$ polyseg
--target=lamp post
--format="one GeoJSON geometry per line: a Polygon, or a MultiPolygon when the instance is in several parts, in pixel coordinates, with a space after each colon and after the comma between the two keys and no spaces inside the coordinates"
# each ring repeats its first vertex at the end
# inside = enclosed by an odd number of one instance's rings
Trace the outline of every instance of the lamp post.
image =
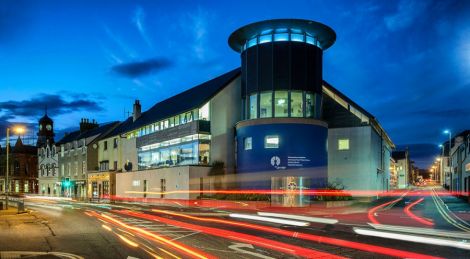
{"type": "MultiPolygon", "coordinates": [[[[450,135],[449,136],[449,151],[448,158],[449,172],[451,180],[449,184],[450,186],[451,187],[452,187],[452,168],[451,151],[451,146],[452,148],[451,142],[452,138],[452,134],[450,130],[446,130],[442,133],[450,135]]],[[[453,188],[449,188],[451,189],[453,188]]]]}
{"type": "MultiPolygon", "coordinates": [[[[6,183],[5,192],[6,201],[5,203],[7,211],[8,209],[8,203],[9,199],[8,196],[10,187],[9,180],[9,163],[10,141],[10,129],[11,128],[7,127],[6,132],[6,178],[5,176],[6,183]]],[[[22,127],[17,127],[19,126],[13,128],[13,130],[18,134],[25,132],[25,129],[22,127]]]]}

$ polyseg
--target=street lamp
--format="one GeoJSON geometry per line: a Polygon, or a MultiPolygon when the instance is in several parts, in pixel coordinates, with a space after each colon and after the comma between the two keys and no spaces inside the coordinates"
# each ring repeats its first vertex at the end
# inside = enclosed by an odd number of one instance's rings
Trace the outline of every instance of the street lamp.
{"type": "MultiPolygon", "coordinates": [[[[9,182],[9,158],[10,146],[9,142],[10,138],[10,130],[12,130],[8,127],[7,126],[6,133],[6,176],[5,178],[6,182],[5,193],[6,201],[5,203],[7,211],[8,209],[8,202],[9,198],[8,197],[10,185],[9,182]]],[[[20,126],[15,126],[11,129],[17,134],[21,134],[25,132],[25,128],[20,126]]]]}

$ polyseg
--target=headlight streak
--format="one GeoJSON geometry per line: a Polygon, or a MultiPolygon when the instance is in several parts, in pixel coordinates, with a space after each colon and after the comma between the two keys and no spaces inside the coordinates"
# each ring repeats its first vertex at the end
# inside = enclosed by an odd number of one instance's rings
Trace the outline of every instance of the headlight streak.
{"type": "Polygon", "coordinates": [[[361,235],[373,236],[378,237],[406,241],[410,242],[427,244],[433,245],[446,246],[453,247],[461,249],[470,250],[470,243],[438,238],[404,234],[373,230],[367,229],[357,228],[353,228],[354,232],[361,235]]]}
{"type": "Polygon", "coordinates": [[[339,239],[316,235],[302,233],[286,230],[265,226],[248,223],[226,220],[210,218],[197,217],[175,212],[154,209],[153,212],[165,214],[194,220],[207,222],[211,222],[248,228],[290,237],[331,245],[349,248],[379,254],[390,256],[408,258],[439,258],[432,256],[385,247],[350,241],[339,239]]]}
{"type": "Polygon", "coordinates": [[[310,222],[319,223],[330,224],[334,224],[338,223],[338,220],[334,219],[324,218],[312,217],[296,215],[285,214],[277,213],[261,212],[257,212],[258,215],[263,216],[273,217],[284,218],[300,220],[310,222]]]}
{"type": "Polygon", "coordinates": [[[211,235],[233,240],[246,242],[255,245],[284,253],[291,254],[308,258],[316,257],[335,258],[344,258],[344,257],[324,252],[314,250],[284,243],[251,235],[227,230],[208,227],[182,222],[153,215],[123,210],[125,211],[113,211],[118,213],[139,218],[161,222],[170,225],[201,232],[211,235]]]}
{"type": "Polygon", "coordinates": [[[93,211],[88,213],[91,214],[89,215],[99,218],[107,220],[111,223],[133,231],[153,240],[162,243],[179,251],[191,257],[196,258],[204,258],[202,259],[211,258],[215,258],[213,256],[193,248],[186,247],[186,246],[178,242],[172,241],[168,239],[150,232],[144,229],[132,226],[129,225],[123,222],[105,214],[99,214],[93,211]]]}
{"type": "Polygon", "coordinates": [[[423,218],[417,216],[413,213],[411,212],[411,208],[418,204],[424,200],[424,198],[421,198],[416,201],[412,203],[411,203],[404,208],[404,211],[408,216],[416,221],[429,226],[433,226],[434,224],[433,222],[423,218]]]}
{"type": "Polygon", "coordinates": [[[368,212],[368,218],[371,223],[376,224],[381,224],[376,220],[375,215],[375,214],[378,210],[387,206],[395,203],[401,200],[402,200],[402,198],[398,198],[398,199],[393,200],[379,205],[370,209],[368,212]]]}
{"type": "Polygon", "coordinates": [[[134,242],[119,234],[115,233],[117,236],[127,244],[133,247],[137,247],[139,246],[138,244],[134,242]]]}
{"type": "Polygon", "coordinates": [[[112,229],[108,226],[103,224],[102,227],[107,230],[112,232],[112,229]]]}
{"type": "Polygon", "coordinates": [[[243,214],[232,213],[228,216],[234,218],[247,219],[260,221],[274,223],[287,225],[298,226],[309,226],[309,222],[304,222],[298,221],[288,220],[276,218],[272,218],[260,216],[244,214],[243,214]]]}

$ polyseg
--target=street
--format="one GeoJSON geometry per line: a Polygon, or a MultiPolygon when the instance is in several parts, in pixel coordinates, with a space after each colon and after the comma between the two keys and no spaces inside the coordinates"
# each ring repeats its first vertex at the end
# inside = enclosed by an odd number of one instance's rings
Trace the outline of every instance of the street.
{"type": "Polygon", "coordinates": [[[217,208],[158,205],[147,203],[118,203],[112,204],[90,203],[62,200],[50,200],[36,197],[25,200],[28,213],[15,215],[4,215],[0,217],[0,247],[0,251],[63,252],[87,258],[273,258],[389,258],[397,257],[410,258],[462,258],[468,255],[470,235],[469,217],[470,205],[455,197],[438,195],[443,193],[433,188],[422,188],[403,192],[399,195],[383,197],[365,207],[315,211],[315,216],[310,216],[304,212],[303,220],[292,219],[293,215],[299,217],[297,213],[286,213],[285,209],[275,215],[273,210],[268,211],[252,210],[238,211],[217,208]],[[267,222],[271,219],[281,219],[288,216],[285,222],[267,222]],[[294,224],[309,221],[307,225],[294,224]]]}

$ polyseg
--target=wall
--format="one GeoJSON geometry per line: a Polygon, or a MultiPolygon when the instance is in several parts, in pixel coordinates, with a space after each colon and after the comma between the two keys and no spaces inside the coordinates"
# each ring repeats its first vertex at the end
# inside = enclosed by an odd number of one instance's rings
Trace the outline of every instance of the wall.
{"type": "Polygon", "coordinates": [[[359,127],[341,128],[328,129],[328,181],[342,184],[347,190],[376,191],[387,191],[389,188],[390,166],[390,147],[384,144],[380,136],[369,126],[363,126],[359,127]],[[338,150],[338,139],[349,139],[349,150],[338,150]],[[381,161],[381,156],[382,148],[385,148],[383,170],[378,170],[382,168],[381,161]]]}
{"type": "MultiPolygon", "coordinates": [[[[199,190],[199,181],[200,177],[205,178],[210,168],[209,167],[195,166],[179,166],[181,167],[162,168],[135,172],[121,173],[116,173],[116,195],[119,197],[140,198],[144,198],[144,181],[147,181],[147,194],[145,198],[162,198],[160,194],[161,190],[161,179],[166,179],[166,192],[171,192],[175,191],[179,193],[165,194],[163,198],[168,199],[187,199],[194,198],[199,194],[197,193],[191,195],[187,190],[199,190]],[[190,178],[192,183],[190,186],[190,178]]],[[[206,184],[207,189],[211,187],[206,184]]]]}
{"type": "Polygon", "coordinates": [[[211,146],[210,159],[211,163],[215,161],[224,161],[227,173],[233,173],[235,166],[235,155],[234,157],[235,149],[234,145],[235,131],[235,124],[241,119],[241,103],[240,80],[239,76],[220,92],[213,97],[210,103],[211,141],[211,146]]]}

